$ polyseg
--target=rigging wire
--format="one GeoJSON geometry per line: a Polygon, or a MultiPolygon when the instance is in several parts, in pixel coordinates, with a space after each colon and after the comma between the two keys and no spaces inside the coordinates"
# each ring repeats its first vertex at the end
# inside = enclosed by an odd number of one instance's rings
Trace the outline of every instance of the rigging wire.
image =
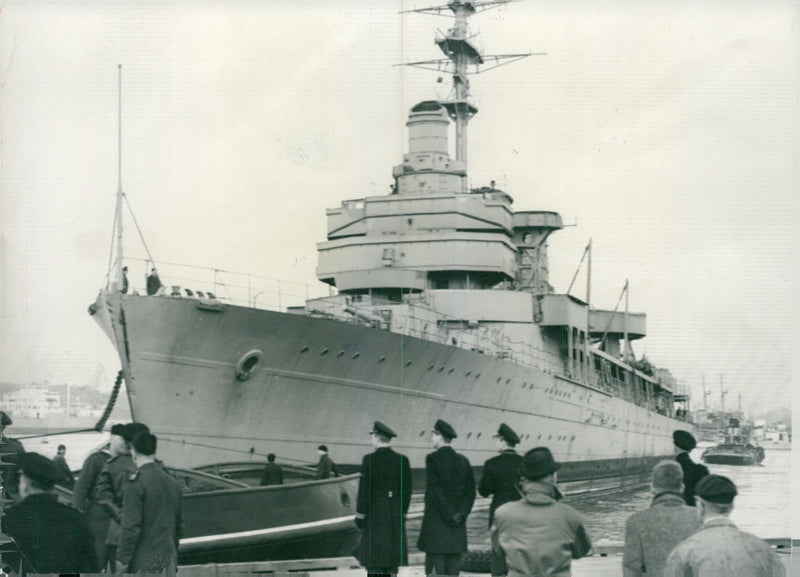
{"type": "Polygon", "coordinates": [[[123,193],[122,195],[128,208],[129,213],[136,228],[149,260],[151,262],[155,264],[142,232],[134,213],[126,194],[123,193]]]}

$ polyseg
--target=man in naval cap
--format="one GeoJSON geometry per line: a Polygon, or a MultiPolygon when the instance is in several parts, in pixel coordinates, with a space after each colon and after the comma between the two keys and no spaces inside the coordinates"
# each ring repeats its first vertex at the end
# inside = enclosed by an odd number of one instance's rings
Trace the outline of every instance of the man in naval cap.
{"type": "Polygon", "coordinates": [[[762,540],[737,528],[729,518],[733,508],[738,489],[728,477],[711,474],[704,477],[696,486],[695,495],[697,514],[702,522],[702,528],[677,546],[668,556],[664,573],[665,577],[692,575],[706,577],[728,577],[733,575],[752,576],[781,576],[786,574],[784,566],[774,551],[762,540]]]}
{"type": "Polygon", "coordinates": [[[16,500],[18,497],[18,492],[19,474],[17,465],[11,463],[11,456],[20,454],[25,452],[23,445],[17,440],[5,436],[4,431],[6,427],[12,425],[13,421],[9,415],[0,409],[0,469],[2,489],[0,493],[0,498],[4,498],[16,500]]]}
{"type": "Polygon", "coordinates": [[[695,487],[700,480],[709,473],[708,469],[704,465],[696,463],[692,460],[689,453],[696,447],[696,441],[692,434],[684,430],[677,430],[673,432],[673,437],[675,456],[676,461],[681,465],[684,476],[684,498],[687,505],[691,506],[695,505],[694,495],[695,487]]]}
{"type": "Polygon", "coordinates": [[[585,530],[581,515],[571,507],[558,500],[557,472],[561,467],[547,447],[537,447],[524,454],[520,470],[522,498],[499,507],[495,513],[491,535],[493,551],[505,556],[509,576],[544,575],[566,577],[570,575],[571,561],[586,556],[591,549],[591,542],[585,530]]]}
{"type": "MultiPolygon", "coordinates": [[[[496,509],[507,502],[519,500],[521,496],[517,486],[519,478],[519,472],[523,457],[517,453],[514,448],[520,441],[519,437],[511,427],[503,422],[494,436],[494,441],[500,454],[486,461],[483,468],[483,472],[477,491],[484,497],[492,496],[489,514],[489,527],[491,528],[496,509]]],[[[506,575],[507,571],[503,555],[493,554],[491,560],[491,571],[494,576],[506,575]]]]}
{"type": "Polygon", "coordinates": [[[362,531],[362,538],[356,555],[360,563],[367,569],[368,575],[397,575],[399,566],[408,566],[408,554],[405,521],[412,494],[412,471],[407,457],[394,451],[390,445],[391,439],[397,436],[393,430],[379,421],[375,421],[370,436],[375,451],[365,456],[362,461],[357,501],[355,523],[362,531]]]}
{"type": "Polygon", "coordinates": [[[451,575],[458,575],[460,571],[460,557],[467,549],[466,521],[475,499],[475,483],[472,469],[468,460],[452,448],[451,443],[457,436],[453,427],[443,420],[436,420],[431,437],[432,445],[436,450],[426,456],[426,476],[425,509],[417,547],[426,553],[425,564],[426,574],[451,575]]]}
{"type": "Polygon", "coordinates": [[[105,539],[107,562],[111,567],[115,567],[117,549],[120,531],[124,492],[130,476],[136,469],[131,453],[131,444],[136,435],[142,432],[149,432],[148,427],[142,423],[133,422],[125,424],[116,424],[112,426],[110,443],[111,457],[103,466],[97,480],[99,501],[111,516],[105,539]]]}
{"type": "Polygon", "coordinates": [[[95,573],[98,569],[92,535],[83,514],[69,506],[59,503],[53,489],[56,483],[62,480],[61,473],[51,460],[37,453],[23,453],[12,457],[20,469],[20,502],[4,511],[2,522],[2,531],[15,541],[5,545],[2,549],[11,551],[2,553],[3,560],[13,572],[22,569],[22,573],[95,573]]]}

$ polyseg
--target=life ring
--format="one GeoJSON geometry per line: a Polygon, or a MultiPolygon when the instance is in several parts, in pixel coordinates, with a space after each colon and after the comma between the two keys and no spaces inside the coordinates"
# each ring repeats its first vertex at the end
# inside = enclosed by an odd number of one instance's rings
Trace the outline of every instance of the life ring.
{"type": "Polygon", "coordinates": [[[236,365],[235,374],[237,379],[241,381],[246,381],[256,372],[260,361],[263,356],[262,350],[254,349],[242,356],[236,365]]]}

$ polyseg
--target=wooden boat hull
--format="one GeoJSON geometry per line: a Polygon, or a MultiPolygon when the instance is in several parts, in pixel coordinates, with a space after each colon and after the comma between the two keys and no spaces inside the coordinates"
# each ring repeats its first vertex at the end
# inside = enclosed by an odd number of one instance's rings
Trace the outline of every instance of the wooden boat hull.
{"type": "Polygon", "coordinates": [[[325,480],[190,494],[184,496],[184,535],[180,543],[179,564],[192,564],[325,557],[333,557],[353,554],[360,536],[353,522],[357,493],[359,474],[325,480]]]}
{"type": "MultiPolygon", "coordinates": [[[[179,565],[336,557],[352,555],[361,536],[354,523],[354,517],[360,474],[354,474],[323,480],[307,480],[272,486],[252,487],[236,480],[193,470],[168,468],[182,487],[184,529],[179,548],[179,565]]],[[[72,504],[72,491],[57,485],[56,490],[60,500],[66,504],[72,504]]],[[[294,480],[300,477],[302,470],[289,475],[294,480]]]]}

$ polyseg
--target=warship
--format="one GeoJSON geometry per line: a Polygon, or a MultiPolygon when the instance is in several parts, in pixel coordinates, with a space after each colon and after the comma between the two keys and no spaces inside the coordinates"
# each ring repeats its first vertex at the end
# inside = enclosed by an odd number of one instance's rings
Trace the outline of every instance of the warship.
{"type": "MultiPolygon", "coordinates": [[[[318,244],[317,279],[329,288],[327,295],[276,310],[256,306],[257,294],[240,303],[220,296],[220,292],[171,285],[143,294],[123,287],[122,198],[121,184],[117,195],[116,255],[97,298],[89,310],[118,351],[125,388],[134,419],[145,421],[158,436],[161,458],[175,466],[192,467],[245,459],[260,462],[269,451],[285,461],[308,461],[322,442],[341,466],[357,466],[371,449],[368,434],[375,419],[387,422],[398,434],[394,446],[410,458],[413,469],[423,469],[434,422],[443,418],[459,432],[453,444],[477,468],[497,451],[492,436],[503,421],[520,434],[522,450],[546,444],[563,465],[559,479],[569,491],[624,488],[647,481],[652,463],[673,454],[672,431],[693,428],[688,421],[689,400],[667,370],[656,370],[643,358],[636,359],[630,342],[646,337],[646,314],[630,312],[625,308],[600,309],[591,304],[589,279],[585,298],[555,291],[548,277],[548,238],[565,226],[558,212],[512,209],[513,196],[495,186],[470,187],[467,168],[467,126],[478,110],[470,98],[469,75],[530,55],[514,54],[487,57],[477,48],[467,22],[476,13],[505,2],[456,2],[415,12],[452,13],[453,25],[434,39],[445,58],[408,64],[452,74],[452,91],[447,99],[421,101],[407,114],[408,150],[392,170],[393,184],[388,194],[347,200],[327,211],[327,239],[318,244]],[[453,124],[455,157],[449,151],[453,124]]],[[[591,240],[584,255],[591,272],[591,240]]]]}

